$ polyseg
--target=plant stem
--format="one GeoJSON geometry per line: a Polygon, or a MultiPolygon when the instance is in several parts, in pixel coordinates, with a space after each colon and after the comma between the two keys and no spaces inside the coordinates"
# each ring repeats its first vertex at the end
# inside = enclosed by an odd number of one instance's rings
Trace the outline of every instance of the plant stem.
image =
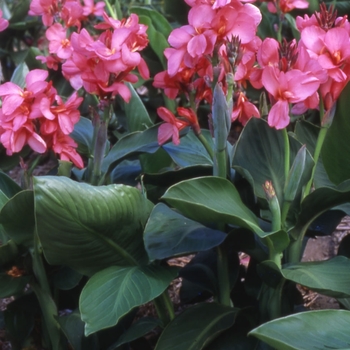
{"type": "Polygon", "coordinates": [[[312,170],[312,174],[310,179],[305,188],[303,196],[304,198],[310,193],[313,182],[316,169],[319,158],[322,148],[326,135],[327,135],[328,127],[321,127],[317,140],[314,155],[314,161],[315,163],[312,170]]]}
{"type": "Polygon", "coordinates": [[[49,284],[43,262],[39,238],[36,231],[34,234],[34,247],[31,252],[33,261],[33,269],[37,282],[33,280],[30,284],[32,289],[37,296],[44,320],[43,325],[47,330],[51,344],[50,348],[54,350],[63,350],[61,327],[57,321],[58,315],[57,307],[52,298],[49,284]]]}
{"type": "Polygon", "coordinates": [[[119,18],[121,19],[122,17],[121,12],[120,5],[118,0],[115,0],[115,11],[113,8],[109,1],[110,0],[104,0],[105,3],[108,10],[109,15],[114,19],[117,20],[119,18]]]}
{"type": "Polygon", "coordinates": [[[161,295],[154,299],[154,304],[156,308],[157,313],[162,322],[164,327],[171,321],[175,318],[175,315],[173,305],[170,298],[167,290],[165,290],[161,295]]]}
{"type": "Polygon", "coordinates": [[[287,181],[290,169],[290,146],[288,134],[286,127],[281,131],[283,132],[284,144],[284,173],[285,181],[287,181]]]}
{"type": "Polygon", "coordinates": [[[232,306],[232,304],[230,296],[230,284],[229,277],[228,260],[228,256],[226,247],[223,244],[217,247],[218,263],[217,262],[218,269],[219,295],[219,301],[222,305],[231,306],[232,306]]]}
{"type": "Polygon", "coordinates": [[[212,160],[214,159],[214,153],[212,148],[209,144],[207,140],[203,135],[201,132],[200,134],[196,135],[199,140],[200,140],[202,144],[205,148],[209,155],[212,160]]]}

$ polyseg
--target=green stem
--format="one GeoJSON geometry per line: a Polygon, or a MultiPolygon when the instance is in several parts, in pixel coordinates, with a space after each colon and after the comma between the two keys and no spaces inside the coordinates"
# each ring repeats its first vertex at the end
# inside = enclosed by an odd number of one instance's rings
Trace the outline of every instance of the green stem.
{"type": "Polygon", "coordinates": [[[145,0],[145,5],[152,5],[152,0],[145,0]]]}
{"type": "Polygon", "coordinates": [[[57,320],[58,316],[57,308],[52,298],[51,292],[42,258],[42,255],[39,238],[36,232],[34,234],[34,249],[31,251],[33,263],[33,269],[37,282],[33,280],[30,284],[32,289],[37,296],[44,320],[43,325],[47,330],[51,344],[50,349],[57,350],[63,350],[64,348],[62,342],[62,335],[60,326],[57,320]]]}
{"type": "Polygon", "coordinates": [[[108,12],[113,19],[117,20],[119,18],[121,19],[122,17],[121,12],[120,5],[118,0],[115,0],[115,11],[113,8],[109,1],[110,0],[104,0],[105,3],[108,10],[108,12]]]}
{"type": "Polygon", "coordinates": [[[284,173],[285,181],[287,181],[290,169],[290,146],[288,134],[286,127],[281,131],[283,132],[284,146],[284,173]]]}
{"type": "Polygon", "coordinates": [[[230,284],[229,277],[228,260],[228,256],[226,247],[223,245],[221,245],[217,247],[218,260],[218,267],[217,274],[218,272],[219,292],[219,301],[222,305],[231,306],[232,306],[232,304],[230,296],[230,284]]]}
{"type": "Polygon", "coordinates": [[[314,163],[315,163],[312,170],[312,174],[310,179],[305,188],[303,197],[305,198],[310,192],[311,191],[311,187],[313,183],[315,173],[317,165],[322,148],[326,135],[327,135],[328,127],[321,127],[317,140],[314,155],[314,163]]]}
{"type": "Polygon", "coordinates": [[[162,294],[153,300],[156,308],[157,313],[162,322],[164,327],[171,321],[175,318],[174,308],[170,298],[167,290],[165,290],[162,294]]]}
{"type": "Polygon", "coordinates": [[[227,177],[227,155],[226,148],[222,149],[215,152],[214,165],[214,176],[218,176],[226,179],[227,177]]]}
{"type": "Polygon", "coordinates": [[[196,135],[197,137],[205,148],[209,155],[212,160],[214,159],[214,153],[212,148],[207,140],[203,135],[201,132],[200,134],[196,135]]]}

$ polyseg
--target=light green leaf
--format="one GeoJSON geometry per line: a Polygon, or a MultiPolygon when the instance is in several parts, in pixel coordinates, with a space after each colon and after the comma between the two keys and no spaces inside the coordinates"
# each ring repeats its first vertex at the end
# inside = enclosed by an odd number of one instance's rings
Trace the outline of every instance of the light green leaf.
{"type": "Polygon", "coordinates": [[[129,266],[148,261],[144,247],[142,233],[145,224],[153,205],[135,188],[123,185],[93,186],[73,181],[65,177],[43,176],[34,178],[35,210],[37,229],[46,259],[52,265],[66,265],[83,274],[90,275],[112,265],[129,266]]]}
{"type": "Polygon", "coordinates": [[[322,294],[334,297],[343,298],[350,296],[350,260],[343,256],[338,256],[331,259],[323,261],[305,262],[284,265],[282,271],[283,276],[287,279],[311,289],[322,294]]]}
{"type": "Polygon", "coordinates": [[[224,223],[236,225],[249,229],[260,235],[265,236],[264,232],[259,227],[256,216],[243,204],[238,192],[232,183],[225,179],[211,176],[212,177],[204,177],[183,181],[169,188],[163,196],[162,199],[180,211],[184,215],[203,224],[224,223]]]}
{"type": "Polygon", "coordinates": [[[169,323],[161,335],[157,343],[155,350],[198,350],[202,349],[207,345],[222,332],[233,325],[238,310],[237,309],[225,306],[215,303],[200,303],[186,310],[169,323]]]}
{"type": "Polygon", "coordinates": [[[24,88],[26,84],[25,82],[25,78],[29,72],[29,69],[26,63],[22,62],[16,68],[11,78],[11,82],[15,84],[16,84],[22,88],[24,88]]]}
{"type": "Polygon", "coordinates": [[[99,272],[89,279],[80,296],[80,309],[82,320],[86,323],[85,330],[85,334],[89,335],[102,329],[110,327],[116,324],[121,317],[126,314],[135,307],[147,303],[160,295],[177,275],[178,269],[174,267],[155,265],[150,265],[146,266],[141,266],[125,267],[113,266],[99,272]]]}
{"type": "Polygon", "coordinates": [[[300,313],[277,319],[266,323],[251,331],[248,335],[252,335],[265,342],[276,349],[283,350],[327,350],[331,349],[346,350],[350,349],[350,335],[349,331],[350,317],[350,312],[343,310],[319,310],[300,313]]]}

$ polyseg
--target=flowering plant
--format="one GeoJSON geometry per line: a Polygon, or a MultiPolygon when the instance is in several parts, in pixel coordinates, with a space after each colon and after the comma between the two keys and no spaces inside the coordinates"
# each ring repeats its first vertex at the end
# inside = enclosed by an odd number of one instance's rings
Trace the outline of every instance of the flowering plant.
{"type": "Polygon", "coordinates": [[[118,2],[31,0],[17,9],[11,1],[3,10],[0,31],[18,31],[16,39],[10,36],[4,58],[13,63],[0,86],[0,139],[3,149],[4,171],[20,160],[25,174],[22,189],[4,173],[0,173],[0,235],[1,297],[15,296],[3,313],[6,328],[18,348],[35,343],[49,349],[167,349],[341,349],[349,348],[350,338],[346,331],[350,320],[349,303],[350,287],[348,240],[343,240],[337,257],[325,261],[301,262],[303,249],[310,236],[330,234],[342,217],[349,213],[350,194],[347,135],[350,129],[347,118],[350,72],[350,27],[346,13],[339,15],[335,7],[303,0],[286,1],[186,0],[175,6],[171,1],[145,6],[123,6],[118,2]],[[345,310],[306,311],[302,307],[297,285],[337,298],[345,310]],[[169,284],[179,276],[182,282],[180,296],[186,310],[175,313],[168,291],[169,284]],[[51,155],[57,161],[49,176],[31,176],[37,162],[51,155]],[[150,302],[154,304],[158,318],[136,317],[137,308],[150,302]],[[172,263],[173,258],[191,255],[191,261],[181,269],[172,263]],[[310,5],[316,9],[302,17],[294,12],[310,5]],[[16,43],[22,52],[15,61],[10,53],[16,43]],[[158,329],[154,346],[147,336],[154,329],[158,329]],[[232,141],[235,128],[239,128],[239,138],[232,141]],[[34,327],[39,319],[41,332],[34,327]]]}

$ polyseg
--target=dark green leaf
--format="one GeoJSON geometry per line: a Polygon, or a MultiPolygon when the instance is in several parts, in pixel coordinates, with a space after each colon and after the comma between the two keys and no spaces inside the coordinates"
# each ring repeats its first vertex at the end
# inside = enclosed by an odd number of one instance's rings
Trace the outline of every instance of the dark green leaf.
{"type": "Polygon", "coordinates": [[[25,78],[29,72],[28,66],[23,62],[22,61],[16,68],[11,78],[11,82],[15,84],[16,84],[22,88],[24,88],[26,84],[25,79],[25,78]]]}
{"type": "MultiPolygon", "coordinates": [[[[9,263],[17,258],[19,254],[19,251],[18,247],[14,241],[10,240],[6,242],[6,240],[1,240],[0,247],[0,266],[2,266],[9,263]]],[[[0,237],[1,239],[1,234],[0,237]]]]}
{"type": "Polygon", "coordinates": [[[205,227],[197,222],[191,220],[172,210],[162,203],[155,206],[147,223],[144,234],[145,247],[149,256],[150,260],[159,260],[177,255],[185,255],[191,253],[210,249],[222,243],[226,236],[223,232],[205,227]]]}
{"type": "Polygon", "coordinates": [[[147,317],[143,317],[134,323],[118,340],[114,345],[109,348],[109,350],[115,349],[120,346],[124,344],[128,343],[141,337],[145,335],[151,331],[155,328],[162,325],[162,322],[158,319],[147,317]]]}
{"type": "Polygon", "coordinates": [[[33,237],[35,224],[33,191],[27,190],[18,193],[9,200],[3,207],[0,213],[0,222],[8,236],[17,244],[22,244],[28,247],[32,247],[33,243],[33,237]]]}
{"type": "Polygon", "coordinates": [[[129,103],[124,102],[124,106],[127,119],[127,123],[128,131],[131,132],[142,131],[154,125],[150,118],[148,112],[139,96],[132,85],[129,83],[125,83],[129,89],[131,93],[131,98],[129,103]]]}
{"type": "Polygon", "coordinates": [[[333,122],[327,133],[322,149],[322,157],[324,166],[331,181],[338,184],[350,178],[350,164],[348,161],[348,156],[350,153],[350,146],[347,138],[350,132],[350,124],[348,121],[348,115],[350,107],[350,83],[345,88],[339,98],[335,115],[333,122]]]}
{"type": "Polygon", "coordinates": [[[78,143],[78,152],[89,157],[92,155],[93,151],[93,137],[94,129],[90,120],[86,118],[83,117],[82,116],[77,124],[75,124],[73,132],[69,135],[78,143]]]}
{"type": "MultiPolygon", "coordinates": [[[[0,190],[9,198],[13,197],[16,194],[22,190],[20,186],[12,179],[6,174],[2,172],[0,172],[0,190]]],[[[2,201],[0,201],[0,207],[2,207],[2,201]]]]}
{"type": "Polygon", "coordinates": [[[215,303],[200,303],[186,310],[169,323],[161,335],[156,346],[155,350],[199,350],[208,344],[223,331],[228,328],[234,323],[237,312],[237,309],[225,306],[215,303]]]}
{"type": "Polygon", "coordinates": [[[30,279],[30,276],[14,277],[8,275],[4,273],[0,273],[0,298],[7,298],[15,295],[21,292],[23,292],[30,279]]]}
{"type": "Polygon", "coordinates": [[[90,278],[83,290],[80,299],[80,309],[82,320],[86,323],[85,330],[85,334],[88,335],[102,329],[110,327],[116,324],[121,317],[126,314],[135,307],[147,303],[160,295],[177,275],[178,269],[174,267],[155,265],[149,265],[147,266],[121,267],[113,266],[99,272],[90,278]]]}
{"type": "Polygon", "coordinates": [[[181,182],[169,188],[162,198],[169,204],[182,212],[186,216],[192,219],[200,222],[204,224],[215,224],[224,223],[236,225],[251,229],[256,233],[264,236],[264,233],[258,225],[256,216],[244,205],[240,198],[239,194],[233,184],[225,179],[217,177],[202,177],[181,182]]]}
{"type": "Polygon", "coordinates": [[[57,265],[64,264],[84,274],[90,275],[111,265],[131,265],[147,261],[147,255],[144,249],[142,231],[153,205],[135,188],[122,185],[114,185],[94,187],[87,184],[75,182],[65,177],[41,176],[34,179],[35,204],[37,229],[46,259],[51,264],[57,265]]]}
{"type": "Polygon", "coordinates": [[[287,350],[327,350],[331,349],[346,350],[350,348],[350,336],[349,332],[350,316],[350,312],[343,310],[319,310],[300,313],[270,321],[253,330],[249,334],[254,336],[262,340],[276,349],[287,350]]]}
{"type": "Polygon", "coordinates": [[[299,284],[325,295],[342,298],[350,296],[350,274],[348,273],[350,269],[350,260],[342,255],[329,260],[310,262],[304,262],[293,264],[288,264],[283,266],[282,273],[285,278],[299,284]]]}

